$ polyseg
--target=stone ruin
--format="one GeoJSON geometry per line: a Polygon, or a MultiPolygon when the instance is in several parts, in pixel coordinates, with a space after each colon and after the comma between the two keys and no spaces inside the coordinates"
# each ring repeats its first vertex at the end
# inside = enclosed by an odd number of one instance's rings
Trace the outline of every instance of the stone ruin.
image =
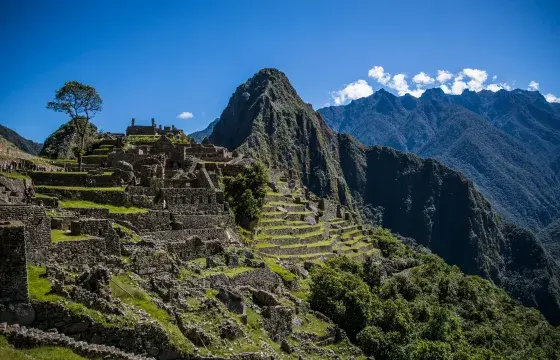
{"type": "MultiPolygon", "coordinates": [[[[105,134],[97,147],[84,157],[85,173],[70,167],[71,172],[27,172],[38,196],[28,199],[22,195],[31,184],[22,180],[16,181],[0,176],[0,313],[0,334],[20,345],[63,345],[81,354],[112,359],[185,359],[185,354],[162,327],[149,316],[113,296],[111,288],[116,286],[127,296],[129,291],[113,281],[113,277],[128,274],[140,290],[152,295],[154,303],[168,314],[187,341],[202,349],[217,341],[216,336],[230,341],[246,337],[247,311],[257,311],[272,341],[286,343],[285,339],[294,331],[292,322],[311,312],[305,309],[296,311],[279,301],[296,282],[286,280],[271,270],[242,244],[220,184],[221,176],[234,176],[253,161],[207,141],[200,143],[176,141],[174,137],[181,131],[173,127],[157,127],[154,119],[151,126],[137,126],[133,120],[125,134],[105,134]],[[96,319],[74,312],[62,303],[29,296],[28,269],[44,269],[41,277],[50,282],[50,295],[83,306],[115,321],[134,312],[137,324],[111,328],[96,319]],[[185,298],[196,299],[203,314],[212,314],[217,319],[223,318],[215,334],[208,333],[194,324],[185,323],[181,315],[192,311],[185,298]],[[110,206],[135,209],[140,211],[112,211],[110,206]],[[241,316],[242,326],[232,319],[233,314],[241,316]],[[80,206],[80,202],[98,204],[102,206],[80,206]],[[207,299],[209,290],[216,294],[207,299]]],[[[319,341],[326,346],[334,341],[329,332],[319,341]]],[[[325,354],[319,346],[309,344],[310,350],[325,354]]],[[[268,344],[259,351],[273,354],[268,344]]],[[[249,353],[236,358],[261,358],[249,353]]],[[[299,304],[292,296],[289,301],[299,304]]]]}

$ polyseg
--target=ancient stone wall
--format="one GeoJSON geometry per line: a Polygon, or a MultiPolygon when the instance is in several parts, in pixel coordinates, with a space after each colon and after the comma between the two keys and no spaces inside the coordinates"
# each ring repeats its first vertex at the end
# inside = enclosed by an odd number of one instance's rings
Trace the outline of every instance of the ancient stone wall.
{"type": "Polygon", "coordinates": [[[155,126],[143,126],[135,125],[133,126],[128,126],[126,130],[126,135],[154,135],[156,134],[156,130],[155,126]]]}
{"type": "Polygon", "coordinates": [[[0,303],[6,304],[16,302],[29,302],[27,275],[26,248],[24,224],[20,221],[16,221],[4,222],[0,221],[0,303]]]}
{"type": "Polygon", "coordinates": [[[81,219],[80,222],[81,233],[98,237],[105,238],[105,246],[108,254],[120,256],[120,241],[119,237],[113,228],[110,221],[106,219],[81,219]]]}
{"type": "MultiPolygon", "coordinates": [[[[81,190],[70,190],[51,188],[45,189],[45,191],[58,197],[70,200],[81,200],[90,201],[103,204],[110,204],[120,206],[125,206],[130,204],[129,194],[124,191],[103,191],[81,190]]],[[[40,194],[42,190],[40,187],[36,189],[40,194]]]]}
{"type": "Polygon", "coordinates": [[[170,242],[165,244],[167,252],[177,255],[181,259],[185,261],[217,254],[223,251],[223,246],[219,240],[214,240],[202,241],[198,238],[190,238],[184,241],[170,242]]]}
{"type": "Polygon", "coordinates": [[[224,227],[232,223],[231,215],[189,215],[175,214],[171,216],[174,221],[182,223],[184,229],[212,228],[215,227],[224,227]]]}
{"type": "Polygon", "coordinates": [[[25,232],[27,260],[30,263],[39,264],[45,262],[51,240],[51,233],[50,235],[51,224],[50,219],[47,217],[43,208],[37,206],[15,205],[2,205],[0,208],[0,220],[17,220],[22,221],[25,227],[24,234],[25,232]]]}
{"type": "Polygon", "coordinates": [[[154,239],[154,241],[165,242],[181,242],[186,241],[189,237],[193,236],[197,236],[203,240],[223,239],[227,239],[226,229],[214,229],[208,228],[206,229],[192,229],[174,230],[160,231],[145,233],[146,238],[154,239]]]}
{"type": "Polygon", "coordinates": [[[80,187],[88,184],[99,187],[114,186],[118,186],[118,178],[110,175],[90,175],[86,173],[79,173],[79,174],[59,172],[30,172],[29,175],[32,179],[35,185],[60,186],[76,186],[80,187]]]}
{"type": "Polygon", "coordinates": [[[171,229],[171,213],[167,211],[160,211],[152,210],[146,213],[131,213],[115,214],[113,213],[109,214],[109,218],[116,220],[128,222],[130,223],[141,232],[157,231],[162,230],[167,230],[171,229]]]}
{"type": "Polygon", "coordinates": [[[96,237],[93,237],[89,239],[73,241],[65,241],[54,243],[49,254],[49,258],[57,263],[71,266],[80,267],[83,265],[94,265],[98,263],[102,260],[102,257],[108,255],[105,239],[96,237]]]}

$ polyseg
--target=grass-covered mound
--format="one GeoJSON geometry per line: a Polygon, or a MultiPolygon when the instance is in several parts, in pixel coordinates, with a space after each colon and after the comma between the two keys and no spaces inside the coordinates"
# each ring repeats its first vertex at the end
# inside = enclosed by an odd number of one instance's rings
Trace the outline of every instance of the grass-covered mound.
{"type": "Polygon", "coordinates": [[[313,271],[309,299],[312,308],[327,315],[348,333],[349,337],[362,348],[365,353],[380,360],[387,359],[419,360],[424,359],[558,359],[560,355],[560,329],[550,326],[537,310],[523,307],[490,282],[479,277],[465,275],[456,267],[447,265],[440,257],[423,252],[412,251],[388,232],[380,232],[378,239],[382,256],[368,258],[361,262],[344,257],[330,259],[322,266],[313,271]]]}

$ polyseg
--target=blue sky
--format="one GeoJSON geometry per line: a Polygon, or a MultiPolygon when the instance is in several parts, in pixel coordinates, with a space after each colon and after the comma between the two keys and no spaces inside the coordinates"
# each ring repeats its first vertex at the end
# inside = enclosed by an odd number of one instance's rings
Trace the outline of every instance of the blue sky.
{"type": "Polygon", "coordinates": [[[64,81],[77,80],[95,86],[104,100],[104,110],[92,121],[103,130],[123,132],[133,116],[140,123],[148,123],[153,116],[158,123],[178,126],[189,132],[203,128],[221,113],[235,88],[263,67],[275,67],[285,72],[302,98],[317,108],[327,104],[343,103],[384,87],[396,93],[414,92],[417,96],[423,88],[442,85],[436,78],[440,69],[452,74],[445,84],[449,92],[466,88],[495,86],[527,88],[531,81],[538,82],[541,93],[560,95],[560,5],[555,1],[310,1],[125,1],[43,1],[11,0],[0,4],[0,123],[35,141],[42,141],[68,118],[44,108],[64,81]],[[185,120],[176,118],[182,112],[191,112],[193,117],[185,120]],[[426,75],[417,77],[420,87],[412,79],[422,72],[426,75]]]}

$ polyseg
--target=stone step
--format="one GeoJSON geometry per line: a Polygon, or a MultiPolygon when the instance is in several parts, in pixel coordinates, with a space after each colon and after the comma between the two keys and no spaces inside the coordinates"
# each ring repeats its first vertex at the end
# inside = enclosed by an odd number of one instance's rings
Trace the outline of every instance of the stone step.
{"type": "Polygon", "coordinates": [[[277,211],[272,211],[266,212],[261,213],[262,218],[267,219],[275,218],[276,219],[282,219],[290,221],[294,221],[301,220],[302,215],[303,216],[313,216],[312,212],[308,211],[287,212],[277,211]]]}
{"type": "Polygon", "coordinates": [[[277,245],[260,248],[259,247],[259,251],[271,255],[302,255],[320,253],[325,253],[332,252],[333,248],[333,244],[329,242],[328,244],[324,244],[321,242],[318,243],[314,243],[305,245],[301,244],[284,246],[277,245]]]}
{"type": "Polygon", "coordinates": [[[259,240],[263,242],[284,246],[286,245],[303,244],[308,244],[313,243],[324,240],[326,237],[324,233],[316,234],[309,236],[301,237],[303,236],[278,236],[266,237],[259,240]]]}
{"type": "Polygon", "coordinates": [[[259,234],[268,235],[299,235],[303,234],[312,233],[323,230],[323,226],[319,224],[320,225],[314,225],[292,226],[286,225],[278,226],[262,227],[257,229],[259,234]]]}
{"type": "Polygon", "coordinates": [[[284,209],[288,211],[289,212],[296,212],[305,211],[307,210],[304,204],[298,204],[286,202],[270,202],[266,204],[265,204],[262,210],[266,212],[283,211],[279,209],[284,209]]]}

